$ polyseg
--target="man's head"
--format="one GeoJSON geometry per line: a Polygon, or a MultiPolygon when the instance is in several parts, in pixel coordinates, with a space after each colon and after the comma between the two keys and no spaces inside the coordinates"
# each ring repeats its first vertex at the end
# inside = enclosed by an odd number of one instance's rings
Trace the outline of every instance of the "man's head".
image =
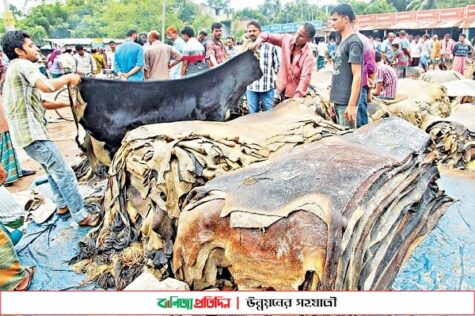
{"type": "Polygon", "coordinates": [[[339,4],[333,8],[330,14],[330,24],[337,32],[342,33],[346,28],[350,27],[355,20],[355,14],[351,6],[347,4],[339,4]]]}
{"type": "Polygon", "coordinates": [[[444,37],[445,40],[448,41],[450,40],[451,36],[450,34],[445,34],[444,37]]]}
{"type": "Polygon", "coordinates": [[[80,56],[84,56],[85,50],[84,52],[84,47],[81,45],[76,45],[75,48],[77,52],[80,56]]]}
{"type": "Polygon", "coordinates": [[[18,58],[23,59],[27,59],[33,62],[39,61],[39,50],[37,46],[32,42],[28,33],[18,30],[20,31],[9,31],[4,34],[2,41],[2,47],[4,52],[10,60],[18,58]]]}
{"type": "Polygon", "coordinates": [[[148,41],[147,33],[145,32],[140,32],[139,34],[138,32],[136,43],[137,43],[143,46],[143,45],[147,43],[148,41]]]}
{"type": "Polygon", "coordinates": [[[150,44],[158,40],[160,40],[160,35],[158,31],[154,30],[153,30],[149,32],[147,36],[147,39],[150,44]]]}
{"type": "Polygon", "coordinates": [[[434,33],[433,38],[434,41],[438,40],[438,36],[439,35],[435,34],[434,33]]]}
{"type": "Polygon", "coordinates": [[[127,38],[128,38],[133,41],[136,42],[138,38],[138,34],[136,30],[135,30],[132,29],[127,32],[127,38]]]}
{"type": "Polygon", "coordinates": [[[312,42],[316,32],[315,27],[310,23],[305,23],[298,29],[295,35],[295,45],[298,46],[303,46],[308,42],[312,42]]]}
{"type": "Polygon", "coordinates": [[[381,62],[382,58],[381,59],[381,54],[380,52],[376,50],[375,55],[375,61],[378,62],[376,63],[381,62]]]}
{"type": "Polygon", "coordinates": [[[69,49],[65,49],[64,53],[71,54],[72,53],[72,49],[67,48],[69,49]]]}
{"type": "Polygon", "coordinates": [[[194,37],[194,30],[190,26],[186,26],[182,29],[181,33],[183,36],[184,41],[186,41],[186,43],[189,39],[194,37]]]}
{"type": "Polygon", "coordinates": [[[250,38],[252,42],[255,42],[257,38],[261,33],[261,28],[260,24],[256,21],[252,20],[254,21],[250,21],[247,25],[247,34],[249,38],[250,38]]]}
{"type": "Polygon", "coordinates": [[[115,52],[116,46],[116,45],[115,41],[110,41],[109,44],[109,46],[112,52],[115,52]]]}
{"type": "Polygon", "coordinates": [[[227,37],[226,40],[226,44],[229,49],[233,48],[235,43],[235,39],[232,37],[227,37]]]}
{"type": "Polygon", "coordinates": [[[459,35],[459,41],[462,43],[464,43],[466,38],[466,35],[462,33],[462,34],[459,35]]]}
{"type": "Polygon", "coordinates": [[[202,42],[206,40],[208,35],[208,33],[204,30],[200,30],[199,33],[198,37],[198,41],[202,42]]]}
{"type": "Polygon", "coordinates": [[[399,43],[392,43],[392,50],[395,51],[399,49],[399,43]]]}
{"type": "Polygon", "coordinates": [[[96,54],[97,53],[97,49],[96,48],[92,48],[91,51],[92,54],[96,54]]]}
{"type": "Polygon", "coordinates": [[[424,34],[423,36],[423,40],[427,40],[431,37],[427,34],[424,34]]]}
{"type": "Polygon", "coordinates": [[[401,30],[399,33],[399,37],[402,38],[404,38],[407,34],[405,30],[401,30]]]}
{"type": "Polygon", "coordinates": [[[167,38],[171,40],[171,41],[175,41],[178,37],[177,31],[178,32],[177,28],[175,26],[171,26],[166,29],[166,34],[167,38]]]}
{"type": "Polygon", "coordinates": [[[213,39],[219,41],[221,39],[222,35],[222,27],[223,27],[221,23],[213,23],[211,27],[212,32],[213,36],[213,39]]]}
{"type": "Polygon", "coordinates": [[[389,32],[387,36],[387,39],[391,44],[393,41],[396,37],[396,36],[393,32],[389,32]]]}

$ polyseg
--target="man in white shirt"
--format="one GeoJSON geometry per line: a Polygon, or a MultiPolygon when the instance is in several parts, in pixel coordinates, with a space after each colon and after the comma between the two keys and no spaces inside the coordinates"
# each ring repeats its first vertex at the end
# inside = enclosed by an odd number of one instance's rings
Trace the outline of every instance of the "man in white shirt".
{"type": "Polygon", "coordinates": [[[412,60],[411,65],[413,67],[417,67],[419,66],[423,48],[423,40],[422,42],[419,35],[416,35],[410,45],[411,56],[412,60]]]}
{"type": "Polygon", "coordinates": [[[325,66],[325,60],[327,53],[328,50],[327,45],[325,42],[324,38],[320,38],[320,39],[317,46],[317,70],[323,69],[325,66]]]}
{"type": "Polygon", "coordinates": [[[76,73],[75,61],[72,55],[72,50],[70,49],[66,49],[63,54],[59,55],[59,65],[62,70],[64,74],[72,73],[76,73]]]}
{"type": "MultiPolygon", "coordinates": [[[[182,54],[183,54],[184,44],[185,46],[185,41],[179,36],[178,35],[178,31],[176,27],[172,26],[171,26],[167,28],[166,32],[167,38],[173,41],[173,48],[175,49],[182,54]]],[[[177,79],[181,78],[181,74],[182,62],[180,62],[180,63],[170,69],[170,77],[173,79],[177,79]]]]}
{"type": "Polygon", "coordinates": [[[114,60],[116,48],[116,44],[115,41],[110,41],[109,43],[110,51],[106,53],[107,57],[108,70],[109,69],[114,70],[114,60]]]}
{"type": "Polygon", "coordinates": [[[77,44],[76,49],[77,53],[74,57],[76,69],[76,73],[80,75],[82,77],[87,77],[91,76],[95,73],[96,69],[96,63],[91,55],[84,50],[83,46],[77,44]]]}

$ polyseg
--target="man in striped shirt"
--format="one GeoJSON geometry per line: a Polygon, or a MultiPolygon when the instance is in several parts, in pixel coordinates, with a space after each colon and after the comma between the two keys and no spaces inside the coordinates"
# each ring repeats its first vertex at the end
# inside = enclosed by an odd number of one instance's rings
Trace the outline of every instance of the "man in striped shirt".
{"type": "Polygon", "coordinates": [[[190,26],[185,26],[181,32],[182,35],[185,42],[183,49],[181,77],[187,76],[201,72],[207,70],[208,66],[205,62],[205,49],[201,43],[195,38],[194,30],[190,26]]]}
{"type": "MultiPolygon", "coordinates": [[[[266,111],[271,109],[273,105],[274,91],[274,76],[278,73],[280,62],[278,56],[276,47],[268,43],[265,43],[257,49],[260,57],[259,61],[263,76],[249,85],[246,92],[246,96],[250,114],[259,112],[259,107],[262,102],[262,110],[266,111]]],[[[252,42],[255,42],[261,32],[261,27],[259,23],[255,21],[250,21],[247,26],[248,36],[252,42]]]]}
{"type": "Polygon", "coordinates": [[[377,64],[377,71],[376,86],[373,92],[373,96],[375,96],[381,99],[392,100],[396,97],[397,81],[397,75],[395,71],[392,67],[381,62],[382,58],[380,52],[375,52],[375,60],[377,64]]]}

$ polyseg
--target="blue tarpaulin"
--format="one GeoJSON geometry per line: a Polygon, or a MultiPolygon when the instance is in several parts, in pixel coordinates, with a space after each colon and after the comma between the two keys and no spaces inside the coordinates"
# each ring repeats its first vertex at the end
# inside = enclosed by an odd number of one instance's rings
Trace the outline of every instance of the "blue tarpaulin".
{"type": "Polygon", "coordinates": [[[452,205],[441,219],[437,226],[415,251],[399,272],[393,284],[393,288],[397,290],[475,290],[475,173],[469,171],[463,172],[443,172],[438,184],[450,196],[459,201],[452,205]]]}
{"type": "MultiPolygon", "coordinates": [[[[439,186],[451,196],[458,201],[448,209],[435,229],[431,232],[426,240],[419,246],[401,269],[393,285],[395,290],[475,290],[475,175],[468,177],[457,173],[444,174],[439,181],[439,186]]],[[[37,267],[37,271],[33,280],[31,290],[61,290],[76,289],[84,279],[85,275],[74,273],[68,263],[78,250],[78,243],[86,234],[90,228],[71,227],[72,220],[69,215],[63,216],[53,215],[53,217],[42,225],[30,224],[23,238],[15,248],[18,249],[20,261],[25,265],[32,265],[37,267]]],[[[461,173],[466,175],[470,173],[461,173]]]]}

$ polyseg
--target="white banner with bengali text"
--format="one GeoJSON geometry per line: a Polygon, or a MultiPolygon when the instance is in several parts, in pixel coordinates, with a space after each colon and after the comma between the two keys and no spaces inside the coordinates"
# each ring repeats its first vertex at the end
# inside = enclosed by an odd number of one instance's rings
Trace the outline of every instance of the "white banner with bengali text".
{"type": "Polygon", "coordinates": [[[413,314],[475,315],[475,292],[413,292],[409,291],[401,292],[390,291],[386,292],[251,292],[244,291],[232,292],[175,292],[127,291],[119,292],[97,291],[72,291],[68,292],[48,291],[31,291],[27,292],[0,292],[0,314],[71,315],[96,314],[106,315],[110,314],[119,315],[164,315],[234,314],[238,315],[281,314],[354,314],[413,314]]]}

